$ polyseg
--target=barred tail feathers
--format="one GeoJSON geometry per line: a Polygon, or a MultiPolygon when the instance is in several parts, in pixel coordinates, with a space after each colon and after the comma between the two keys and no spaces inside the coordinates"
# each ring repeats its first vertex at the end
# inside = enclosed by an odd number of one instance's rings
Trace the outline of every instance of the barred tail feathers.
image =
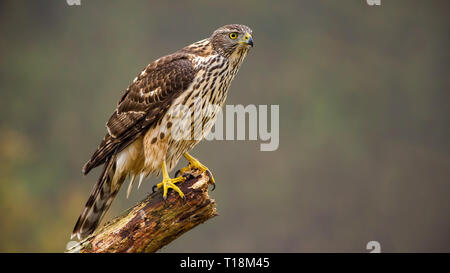
{"type": "Polygon", "coordinates": [[[126,177],[126,175],[116,173],[116,157],[114,154],[105,164],[105,166],[100,176],[98,181],[91,191],[91,194],[81,214],[78,219],[71,236],[71,238],[77,237],[80,240],[85,238],[94,232],[103,217],[107,211],[118,192],[126,177]]]}

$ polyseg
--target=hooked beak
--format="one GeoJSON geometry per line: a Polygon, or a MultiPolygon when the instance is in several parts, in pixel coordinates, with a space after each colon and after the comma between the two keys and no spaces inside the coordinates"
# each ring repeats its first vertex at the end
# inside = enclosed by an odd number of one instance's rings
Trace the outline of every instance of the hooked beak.
{"type": "Polygon", "coordinates": [[[252,47],[253,47],[253,41],[252,36],[248,33],[246,33],[246,34],[243,38],[239,43],[245,45],[252,47]]]}

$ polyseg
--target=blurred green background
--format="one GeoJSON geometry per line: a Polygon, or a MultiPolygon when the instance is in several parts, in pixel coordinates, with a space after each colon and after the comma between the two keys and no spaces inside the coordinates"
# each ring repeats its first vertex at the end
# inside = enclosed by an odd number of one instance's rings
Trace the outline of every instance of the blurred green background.
{"type": "MultiPolygon", "coordinates": [[[[227,104],[280,105],[280,147],[274,152],[260,152],[258,141],[204,141],[191,152],[213,171],[218,186],[212,195],[216,200],[219,216],[187,233],[161,251],[167,252],[366,252],[366,242],[377,240],[385,252],[450,251],[450,158],[449,1],[381,1],[381,7],[370,7],[365,0],[243,1],[81,1],[81,6],[68,6],[65,1],[15,1],[0,1],[0,252],[62,252],[99,172],[95,171],[86,177],[81,174],[81,167],[95,149],[106,131],[104,126],[120,96],[133,79],[148,63],[195,41],[208,37],[216,28],[229,23],[246,24],[253,29],[255,45],[230,88],[227,104]]],[[[153,177],[127,199],[123,188],[106,217],[110,219],[146,196],[158,179],[153,177]]]]}

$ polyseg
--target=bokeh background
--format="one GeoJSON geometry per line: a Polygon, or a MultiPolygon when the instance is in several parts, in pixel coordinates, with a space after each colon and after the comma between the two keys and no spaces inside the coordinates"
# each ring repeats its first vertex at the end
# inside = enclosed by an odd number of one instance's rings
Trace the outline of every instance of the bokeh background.
{"type": "MultiPolygon", "coordinates": [[[[219,216],[185,234],[161,251],[172,252],[366,252],[366,243],[376,239],[384,252],[450,252],[450,158],[449,1],[381,1],[381,6],[370,7],[365,0],[242,1],[141,1],[81,0],[81,6],[70,6],[64,1],[0,1],[0,252],[62,252],[99,172],[95,171],[86,177],[81,174],[81,167],[98,145],[105,132],[104,124],[112,112],[119,97],[137,74],[150,62],[195,41],[208,37],[215,28],[230,23],[243,23],[253,28],[255,45],[232,84],[227,104],[280,105],[280,143],[278,151],[260,152],[260,141],[204,141],[192,152],[214,172],[218,187],[211,195],[216,199],[219,216]]],[[[158,179],[152,178],[127,199],[123,188],[105,219],[110,219],[146,196],[158,179]]]]}

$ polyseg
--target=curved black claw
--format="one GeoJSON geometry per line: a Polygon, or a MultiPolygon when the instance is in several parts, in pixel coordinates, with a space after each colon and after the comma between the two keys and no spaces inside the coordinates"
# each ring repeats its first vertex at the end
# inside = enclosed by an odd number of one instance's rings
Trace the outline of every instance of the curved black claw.
{"type": "MultiPolygon", "coordinates": [[[[208,170],[206,170],[206,174],[208,175],[210,181],[212,178],[212,173],[208,170]]],[[[216,187],[216,185],[213,181],[212,185],[213,187],[211,191],[214,191],[216,187]]]]}
{"type": "Polygon", "coordinates": [[[156,191],[155,187],[156,189],[157,187],[157,185],[154,185],[152,188],[152,192],[155,193],[156,191]]]}
{"type": "Polygon", "coordinates": [[[212,177],[212,174],[208,169],[205,171],[209,178],[210,181],[212,177]]]}
{"type": "Polygon", "coordinates": [[[180,173],[180,169],[176,171],[175,176],[176,177],[178,177],[180,173]]]}

